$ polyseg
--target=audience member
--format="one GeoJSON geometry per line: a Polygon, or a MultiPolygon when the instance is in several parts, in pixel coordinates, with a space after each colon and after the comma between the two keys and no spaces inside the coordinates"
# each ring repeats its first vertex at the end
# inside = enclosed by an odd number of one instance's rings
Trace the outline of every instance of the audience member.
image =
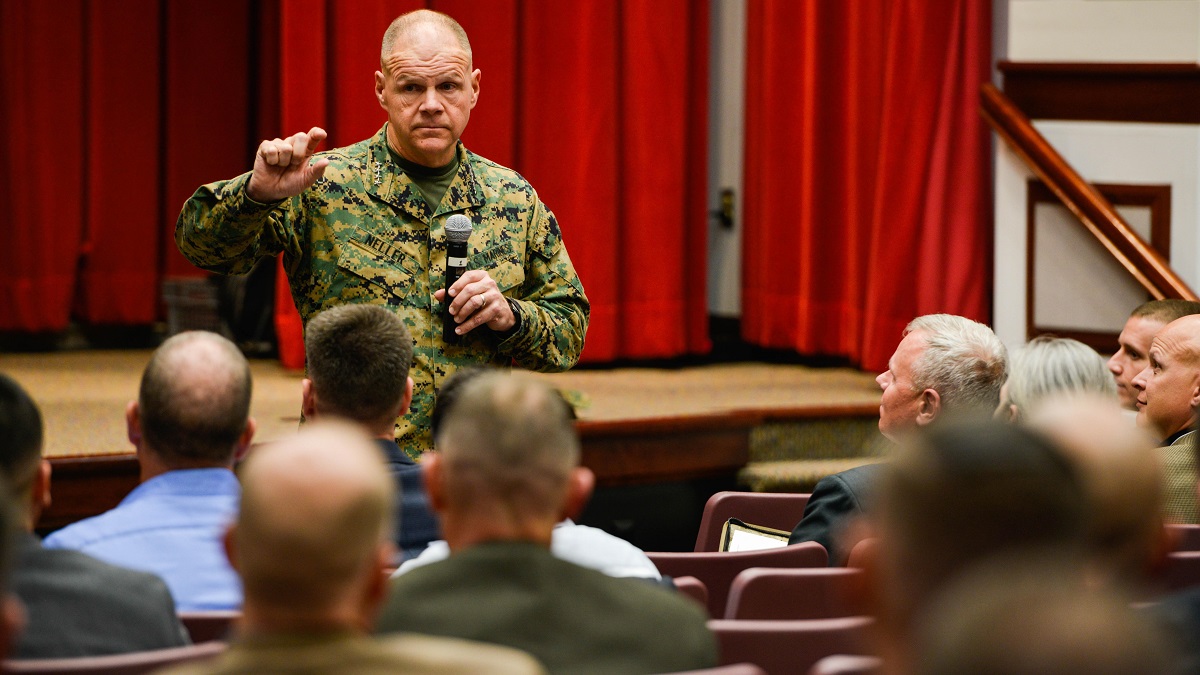
{"type": "Polygon", "coordinates": [[[531,657],[512,650],[458,640],[411,635],[374,640],[369,633],[386,592],[385,570],[395,550],[390,540],[394,490],[377,449],[360,429],[341,421],[309,425],[295,436],[255,450],[241,470],[244,486],[240,512],[225,538],[225,550],[244,582],[245,602],[238,632],[229,649],[212,661],[178,669],[178,673],[255,673],[259,672],[354,673],[541,673],[531,657]]]}
{"type": "Polygon", "coordinates": [[[1182,317],[1200,313],[1200,303],[1176,299],[1148,301],[1135,309],[1127,320],[1118,338],[1119,350],[1108,360],[1108,367],[1114,378],[1122,406],[1131,411],[1137,411],[1138,392],[1133,385],[1133,379],[1147,366],[1149,349],[1154,335],[1167,324],[1182,317]]]}
{"type": "Polygon", "coordinates": [[[1154,451],[1154,441],[1143,431],[1129,425],[1114,397],[1083,393],[1054,396],[1046,399],[1026,419],[1028,426],[1053,441],[1073,464],[1082,481],[1089,504],[1087,516],[1087,542],[1093,578],[1106,585],[1120,584],[1132,590],[1140,590],[1164,560],[1169,547],[1163,528],[1163,488],[1162,471],[1154,451]]]}
{"type": "Polygon", "coordinates": [[[1082,563],[1087,503],[1080,481],[1067,458],[1047,440],[1024,427],[988,422],[940,424],[905,442],[884,468],[877,487],[877,502],[866,518],[877,544],[864,552],[865,602],[877,619],[881,656],[899,672],[907,672],[913,663],[914,638],[931,599],[958,575],[993,556],[1047,551],[1065,564],[1082,563]]]}
{"type": "MultiPolygon", "coordinates": [[[[576,524],[568,517],[554,526],[551,539],[551,552],[558,558],[617,577],[635,577],[661,579],[660,573],[645,553],[631,543],[597,528],[576,524]]],[[[441,428],[443,419],[465,384],[478,376],[496,370],[486,367],[470,367],[458,370],[444,382],[438,394],[431,417],[435,439],[441,428]]],[[[450,556],[450,548],[444,540],[433,541],[418,557],[401,564],[395,575],[401,575],[418,567],[442,560],[450,556]]],[[[575,412],[568,406],[572,418],[575,412]]]]}
{"type": "Polygon", "coordinates": [[[939,595],[920,631],[916,675],[1079,675],[1164,675],[1177,672],[1175,651],[1166,633],[1148,617],[1131,608],[1128,597],[1109,587],[1087,587],[1078,569],[1060,561],[1016,558],[987,563],[967,573],[939,595]]]}
{"type": "MultiPolygon", "coordinates": [[[[879,429],[884,436],[893,441],[901,440],[908,433],[948,417],[966,417],[992,414],[999,402],[999,393],[1006,376],[1006,349],[989,327],[959,316],[939,314],[918,317],[907,325],[901,342],[889,362],[889,369],[875,378],[882,390],[879,429]]],[[[827,548],[831,565],[844,564],[854,543],[849,525],[864,511],[881,470],[879,465],[870,464],[825,477],[816,485],[801,520],[793,530],[789,544],[815,540],[827,548]]]]}
{"type": "Polygon", "coordinates": [[[995,413],[1001,419],[1015,422],[1027,415],[1046,397],[1067,392],[1089,392],[1116,398],[1116,385],[1101,356],[1090,347],[1073,339],[1044,336],[1038,336],[1014,352],[1009,359],[1007,380],[1001,390],[1001,402],[995,413]]]}
{"type": "MultiPolygon", "coordinates": [[[[18,521],[14,501],[4,481],[0,481],[0,660],[8,657],[12,652],[20,636],[24,621],[24,612],[20,601],[11,590],[16,546],[18,542],[16,538],[21,529],[21,525],[18,521]]],[[[10,427],[5,417],[7,411],[3,403],[0,403],[0,445],[5,445],[11,440],[5,432],[10,427]]],[[[4,400],[4,394],[0,392],[0,401],[4,400]]],[[[4,387],[0,383],[0,391],[4,387]]]]}
{"type": "Polygon", "coordinates": [[[1138,423],[1160,441],[1160,457],[1166,481],[1165,513],[1168,519],[1180,523],[1200,523],[1195,486],[1197,482],[1197,470],[1193,450],[1196,440],[1196,409],[1200,404],[1200,315],[1189,315],[1171,322],[1156,334],[1149,349],[1149,365],[1132,380],[1138,395],[1138,423]]]}
{"type": "Polygon", "coordinates": [[[241,607],[241,584],[220,550],[221,535],[237,513],[240,488],[232,468],[236,459],[248,449],[255,430],[254,420],[250,418],[251,376],[247,361],[232,342],[212,332],[195,331],[178,334],[164,342],[154,353],[142,375],[138,399],[128,404],[126,411],[128,439],[136,447],[142,482],[112,510],[66,527],[46,538],[46,547],[74,549],[120,566],[155,573],[167,582],[179,611],[234,609],[241,607]]]}
{"type": "Polygon", "coordinates": [[[466,384],[445,416],[435,442],[438,452],[425,460],[430,499],[439,514],[451,554],[446,560],[416,569],[395,579],[379,625],[380,631],[409,630],[488,641],[520,648],[533,654],[553,673],[654,673],[713,667],[717,660],[716,644],[699,605],[673,592],[642,580],[613,578],[554,557],[549,550],[555,525],[582,508],[590,493],[595,477],[579,465],[580,448],[567,405],[555,392],[534,380],[490,372],[466,384]]]}
{"type": "Polygon", "coordinates": [[[347,419],[361,426],[382,450],[397,489],[394,537],[403,560],[414,558],[432,541],[440,538],[440,525],[430,507],[423,483],[421,467],[403,451],[395,441],[395,421],[404,415],[411,401],[413,382],[408,373],[412,361],[413,341],[401,318],[386,307],[374,305],[344,305],[323,311],[310,321],[305,332],[308,377],[302,382],[303,414],[309,419],[332,417],[347,419]]]}
{"type": "MultiPolygon", "coordinates": [[[[180,646],[188,642],[167,586],[155,575],[114,566],[78,552],[44,548],[32,531],[41,512],[50,502],[50,463],[41,458],[43,431],[41,414],[34,402],[16,382],[0,373],[0,473],[14,509],[19,529],[11,589],[25,607],[25,626],[10,656],[22,659],[57,658],[111,654],[180,646]]],[[[12,618],[6,608],[5,620],[12,618]]]]}

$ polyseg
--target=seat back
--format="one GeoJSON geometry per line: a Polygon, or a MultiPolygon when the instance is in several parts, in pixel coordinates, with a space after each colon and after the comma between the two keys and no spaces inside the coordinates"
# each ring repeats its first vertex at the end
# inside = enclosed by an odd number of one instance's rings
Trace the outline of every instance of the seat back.
{"type": "Polygon", "coordinates": [[[819,619],[863,615],[862,608],[854,606],[855,588],[862,584],[863,573],[861,569],[838,567],[788,569],[752,568],[744,570],[736,576],[730,588],[724,618],[748,620],[788,620],[819,619]]]}
{"type": "Polygon", "coordinates": [[[233,625],[241,616],[241,612],[234,610],[198,610],[196,611],[178,612],[179,619],[186,629],[193,643],[197,644],[210,641],[222,640],[226,639],[233,625]]]}
{"type": "Polygon", "coordinates": [[[869,630],[874,620],[866,617],[842,617],[844,618],[789,621],[759,621],[709,620],[708,625],[718,639],[722,664],[750,662],[762,668],[770,675],[805,673],[822,658],[835,654],[870,655],[869,630]]]}
{"type": "Polygon", "coordinates": [[[1173,545],[1173,551],[1200,551],[1200,525],[1192,524],[1168,524],[1164,526],[1167,532],[1169,539],[1173,545]]]}
{"type": "Polygon", "coordinates": [[[707,610],[708,604],[708,592],[706,587],[703,582],[693,576],[683,576],[672,580],[677,590],[687,596],[695,600],[703,607],[707,610]]]}
{"type": "Polygon", "coordinates": [[[167,666],[211,658],[225,650],[226,644],[222,642],[208,642],[181,647],[111,655],[54,659],[7,660],[0,663],[0,673],[52,675],[138,675],[155,671],[167,666]]]}
{"type": "Polygon", "coordinates": [[[800,520],[810,495],[806,493],[763,493],[724,491],[712,495],[705,505],[694,549],[697,552],[714,552],[719,550],[721,528],[731,516],[747,523],[783,530],[791,531],[800,520]]]}
{"type": "Polygon", "coordinates": [[[1161,575],[1161,586],[1164,591],[1169,592],[1176,591],[1200,584],[1200,551],[1181,551],[1168,554],[1161,575]]]}
{"type": "Polygon", "coordinates": [[[712,552],[689,553],[683,552],[646,552],[648,556],[662,574],[674,577],[694,576],[704,584],[708,592],[708,607],[710,617],[724,617],[727,596],[734,577],[743,570],[752,567],[790,568],[799,567],[823,567],[827,565],[828,557],[824,547],[814,541],[768,550],[732,553],[712,552]]]}

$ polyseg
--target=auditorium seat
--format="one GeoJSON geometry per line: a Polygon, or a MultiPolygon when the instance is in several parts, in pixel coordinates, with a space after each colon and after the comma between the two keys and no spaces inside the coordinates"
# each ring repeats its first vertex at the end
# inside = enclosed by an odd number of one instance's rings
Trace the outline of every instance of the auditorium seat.
{"type": "Polygon", "coordinates": [[[648,556],[662,574],[674,577],[693,576],[703,582],[708,592],[708,607],[710,617],[723,617],[730,585],[738,573],[751,567],[793,568],[798,567],[823,567],[827,565],[828,557],[824,547],[814,541],[768,550],[734,553],[730,552],[646,552],[648,556]]]}
{"type": "Polygon", "coordinates": [[[852,604],[855,586],[862,583],[863,572],[859,569],[839,567],[785,569],[759,568],[745,569],[736,576],[730,588],[724,618],[746,620],[794,620],[835,618],[864,614],[852,604]]]}
{"type": "Polygon", "coordinates": [[[1174,551],[1200,551],[1200,525],[1190,524],[1167,524],[1165,528],[1174,551]]]}
{"type": "Polygon", "coordinates": [[[792,675],[806,672],[823,657],[837,654],[858,655],[871,655],[869,632],[874,620],[867,617],[844,617],[829,619],[787,621],[729,620],[710,620],[707,624],[717,637],[723,664],[750,662],[762,668],[770,675],[792,675]]]}
{"type": "Polygon", "coordinates": [[[168,666],[205,659],[218,655],[227,647],[224,642],[207,642],[200,644],[166,649],[123,654],[56,659],[5,660],[0,665],[0,673],[10,674],[69,675],[136,675],[152,672],[168,666]]]}
{"type": "Polygon", "coordinates": [[[707,609],[708,603],[708,592],[704,583],[694,576],[682,576],[672,580],[677,590],[687,596],[697,601],[699,604],[707,609]]]}
{"type": "Polygon", "coordinates": [[[234,623],[241,617],[241,612],[234,610],[206,610],[198,611],[179,612],[179,616],[181,622],[187,630],[192,642],[197,644],[210,641],[225,639],[234,623]]]}
{"type": "Polygon", "coordinates": [[[839,654],[822,658],[808,671],[808,675],[878,675],[883,672],[883,663],[880,658],[873,656],[860,656],[839,654]]]}
{"type": "Polygon", "coordinates": [[[1168,554],[1161,576],[1161,585],[1164,591],[1170,592],[1179,590],[1200,584],[1200,551],[1179,551],[1168,554]]]}
{"type": "Polygon", "coordinates": [[[811,494],[806,493],[764,493],[723,491],[712,495],[705,505],[694,549],[697,553],[719,551],[721,528],[729,518],[736,518],[746,523],[788,531],[792,530],[802,517],[804,508],[811,494]]]}

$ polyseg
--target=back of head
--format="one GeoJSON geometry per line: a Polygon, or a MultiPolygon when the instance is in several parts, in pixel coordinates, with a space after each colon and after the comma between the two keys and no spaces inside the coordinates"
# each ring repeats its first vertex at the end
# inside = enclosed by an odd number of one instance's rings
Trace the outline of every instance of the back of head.
{"type": "Polygon", "coordinates": [[[413,341],[406,327],[397,314],[383,306],[355,304],[335,307],[321,312],[307,323],[305,334],[308,377],[312,382],[321,412],[351,419],[370,426],[392,423],[405,396],[407,380],[413,353],[413,341]]]}
{"type": "Polygon", "coordinates": [[[1085,505],[1082,488],[1070,464],[1050,442],[1029,430],[991,421],[932,425],[902,445],[884,470],[873,518],[879,534],[880,572],[887,590],[880,611],[901,625],[907,624],[941,585],[972,564],[1001,553],[1053,546],[1076,552],[1083,538],[1085,505]]]}
{"type": "Polygon", "coordinates": [[[1137,675],[1174,672],[1172,644],[1147,613],[1131,609],[1128,598],[1108,587],[1088,588],[1077,570],[1056,560],[1016,558],[995,561],[968,572],[938,597],[920,634],[916,672],[922,675],[1025,675],[1031,673],[1042,675],[1137,675]]]}
{"type": "Polygon", "coordinates": [[[1162,471],[1154,447],[1154,439],[1129,423],[1114,398],[1083,394],[1055,396],[1047,399],[1026,420],[1028,425],[1053,440],[1074,465],[1082,480],[1089,503],[1087,534],[1089,554],[1105,575],[1132,585],[1140,583],[1161,551],[1163,491],[1162,471]]]}
{"type": "Polygon", "coordinates": [[[580,445],[572,424],[568,405],[554,390],[531,378],[505,373],[495,372],[476,376],[461,389],[453,406],[446,414],[435,442],[444,468],[446,497],[450,505],[463,511],[484,514],[499,504],[510,514],[540,518],[556,513],[561,509],[571,471],[579,464],[580,445]]]}
{"type": "Polygon", "coordinates": [[[43,442],[43,420],[37,405],[18,383],[6,375],[0,373],[0,469],[9,495],[23,503],[30,489],[40,461],[43,442]]]}
{"type": "Polygon", "coordinates": [[[487,373],[498,372],[495,368],[488,366],[467,366],[456,371],[443,382],[436,395],[435,402],[431,415],[431,431],[435,438],[439,435],[448,410],[452,408],[458,397],[467,384],[478,377],[487,373]]]}
{"type": "Polygon", "coordinates": [[[1073,339],[1041,336],[1032,340],[1014,353],[1010,361],[1006,386],[1007,400],[1022,414],[1029,414],[1043,398],[1056,393],[1090,392],[1116,399],[1116,385],[1104,359],[1093,349],[1073,339]]]}
{"type": "Polygon", "coordinates": [[[1166,324],[1188,315],[1200,314],[1200,302],[1177,299],[1151,300],[1139,306],[1131,313],[1131,317],[1152,319],[1166,324]]]}
{"type": "Polygon", "coordinates": [[[247,612],[268,608],[276,613],[315,616],[353,595],[376,569],[380,548],[389,541],[394,488],[379,450],[361,430],[344,422],[315,422],[286,440],[256,448],[240,471],[243,487],[240,510],[234,532],[235,566],[243,578],[247,612]]]}
{"type": "Polygon", "coordinates": [[[142,375],[138,404],[144,442],[170,466],[227,465],[232,461],[239,438],[247,427],[252,387],[249,366],[244,356],[233,343],[217,334],[203,331],[189,331],[171,337],[156,350],[142,375]]]}
{"type": "Polygon", "coordinates": [[[936,314],[918,317],[907,325],[905,335],[920,331],[925,337],[926,346],[912,367],[913,386],[918,391],[932,389],[938,392],[944,411],[952,416],[969,416],[990,414],[999,403],[999,393],[1006,377],[1007,355],[1005,347],[990,328],[980,323],[956,315],[936,314]]]}

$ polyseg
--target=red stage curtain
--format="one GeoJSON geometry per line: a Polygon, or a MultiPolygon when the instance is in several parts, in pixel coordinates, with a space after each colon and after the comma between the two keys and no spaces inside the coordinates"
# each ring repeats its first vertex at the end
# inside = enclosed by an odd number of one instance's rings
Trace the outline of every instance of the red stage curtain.
{"type": "Polygon", "coordinates": [[[977,112],[978,87],[990,77],[990,6],[974,0],[863,0],[838,4],[813,0],[764,0],[749,4],[747,70],[743,334],[752,344],[847,357],[869,369],[884,369],[906,323],[917,315],[944,311],[984,321],[990,318],[991,239],[989,149],[986,129],[977,112]]]}
{"type": "MultiPolygon", "coordinates": [[[[683,0],[640,2],[531,0],[481,3],[468,1],[296,0],[280,4],[281,119],[278,136],[320,125],[330,132],[329,146],[349,144],[373,134],[386,119],[372,93],[380,37],[388,22],[403,11],[425,6],[454,15],[471,36],[476,65],[482,72],[480,100],[463,140],[472,150],[524,173],[559,219],[569,250],[594,307],[584,360],[665,357],[708,350],[705,298],[707,86],[708,3],[683,0]]],[[[283,363],[297,368],[303,364],[300,324],[282,275],[277,295],[277,322],[283,363]]]]}
{"type": "Polygon", "coordinates": [[[198,185],[239,173],[249,167],[256,110],[248,103],[253,74],[249,37],[253,6],[243,0],[208,0],[203,3],[175,3],[162,0],[105,0],[50,2],[0,0],[0,131],[7,150],[0,162],[0,197],[7,208],[0,257],[0,330],[63,330],[72,317],[94,324],[149,324],[160,316],[161,281],[164,275],[204,275],[179,255],[173,241],[174,223],[182,203],[198,185]]]}

